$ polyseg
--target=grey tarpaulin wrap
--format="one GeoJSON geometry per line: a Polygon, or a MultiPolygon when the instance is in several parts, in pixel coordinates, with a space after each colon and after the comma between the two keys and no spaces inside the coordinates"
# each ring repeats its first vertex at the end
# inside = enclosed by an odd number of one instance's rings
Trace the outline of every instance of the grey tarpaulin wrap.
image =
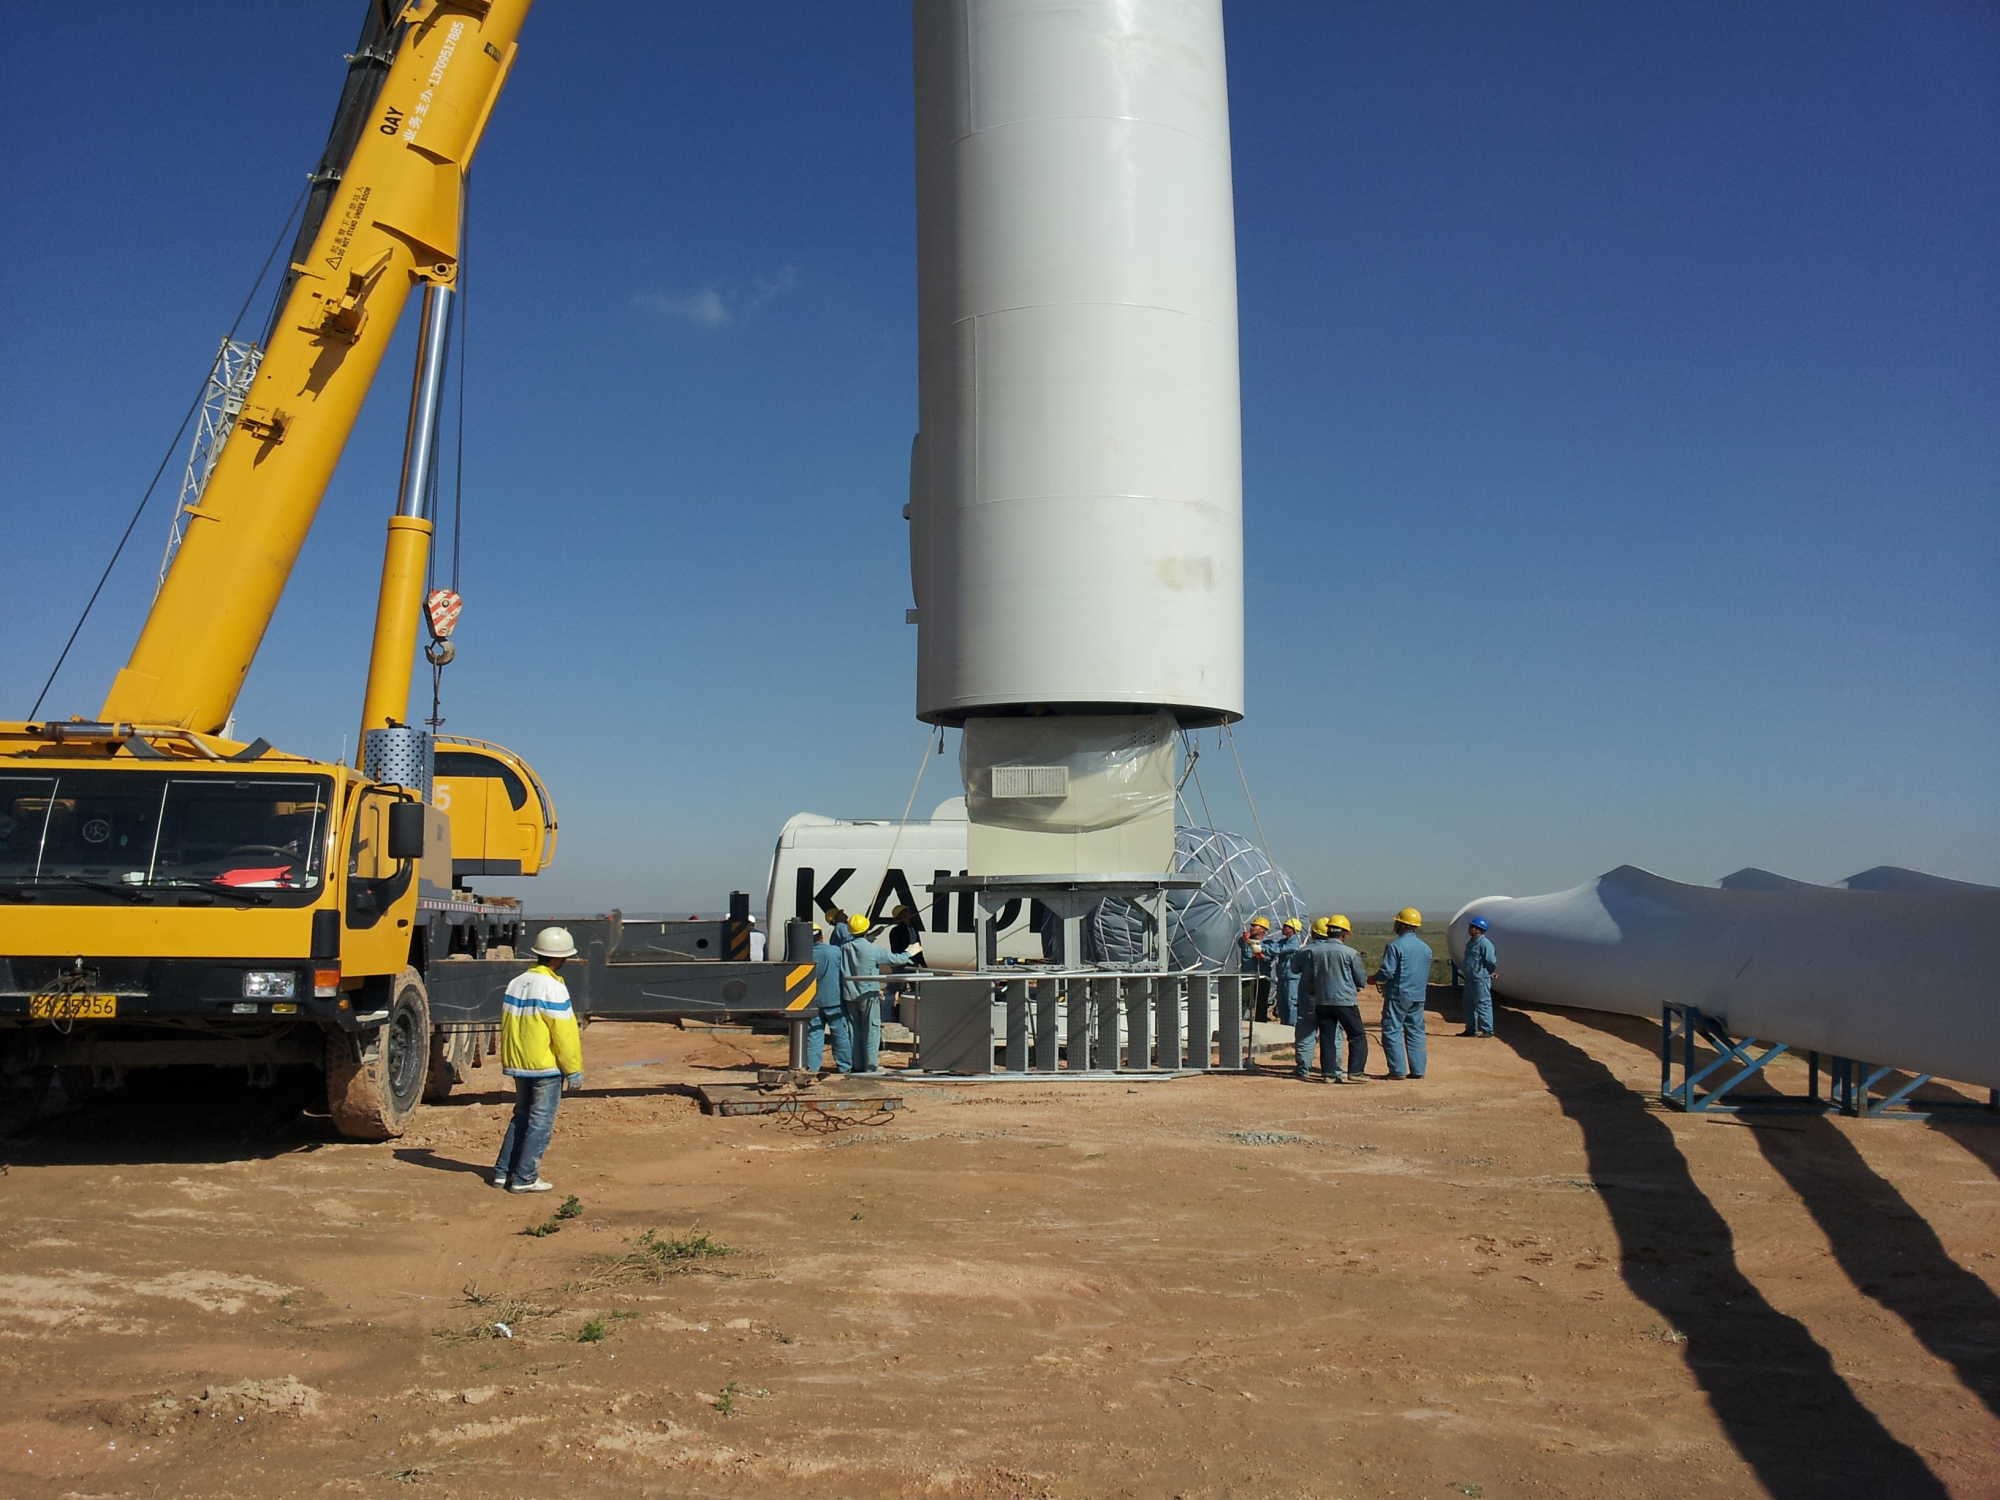
{"type": "MultiPolygon", "coordinates": [[[[1275,929],[1287,916],[1306,920],[1307,910],[1286,873],[1272,865],[1258,845],[1232,832],[1180,825],[1175,832],[1175,872],[1205,877],[1199,888],[1168,892],[1169,932],[1175,969],[1234,972],[1238,969],[1237,939],[1255,915],[1268,915],[1275,929]]],[[[1116,898],[1098,904],[1084,922],[1085,962],[1132,966],[1140,960],[1143,926],[1138,911],[1128,902],[1116,898]]],[[[1045,944],[1053,935],[1044,923],[1045,944]]]]}

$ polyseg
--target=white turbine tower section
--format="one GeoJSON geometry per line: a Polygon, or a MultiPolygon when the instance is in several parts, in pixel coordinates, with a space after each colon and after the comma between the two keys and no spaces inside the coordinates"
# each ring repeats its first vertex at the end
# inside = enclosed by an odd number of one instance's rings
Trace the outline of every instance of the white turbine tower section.
{"type": "Polygon", "coordinates": [[[1945,882],[1905,889],[1836,889],[1765,877],[1752,889],[1687,886],[1626,865],[1571,891],[1525,898],[1488,897],[1473,902],[1453,917],[1447,942],[1454,960],[1462,958],[1469,919],[1484,915],[1499,958],[1495,990],[1523,1001],[1660,1019],[1663,1004],[1692,1005],[1721,1021],[1734,1034],[2000,1089],[2000,988],[1993,979],[1993,955],[2000,950],[2000,890],[1945,882]]]}
{"type": "Polygon", "coordinates": [[[1165,709],[1183,726],[1234,721],[1244,713],[1240,424],[1235,255],[1224,42],[1220,0],[917,0],[914,4],[921,429],[913,452],[909,517],[919,637],[917,716],[934,724],[1027,711],[1128,716],[1165,709]]]}

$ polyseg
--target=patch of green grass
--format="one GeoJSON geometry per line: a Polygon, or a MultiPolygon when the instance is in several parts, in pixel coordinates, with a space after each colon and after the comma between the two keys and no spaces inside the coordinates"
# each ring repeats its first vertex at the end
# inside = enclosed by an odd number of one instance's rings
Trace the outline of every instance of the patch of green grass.
{"type": "Polygon", "coordinates": [[[527,1227],[522,1231],[523,1235],[531,1237],[545,1237],[559,1232],[564,1222],[580,1217],[583,1212],[583,1206],[578,1197],[571,1195],[554,1212],[548,1219],[539,1224],[527,1227]]]}
{"type": "Polygon", "coordinates": [[[732,1380],[721,1389],[715,1402],[715,1408],[720,1415],[727,1417],[735,1415],[737,1410],[735,1398],[740,1388],[738,1382],[732,1380]]]}
{"type": "Polygon", "coordinates": [[[586,1321],[576,1338],[581,1343],[602,1342],[607,1335],[611,1324],[636,1317],[636,1313],[626,1310],[616,1310],[601,1314],[586,1321]]]}
{"type": "Polygon", "coordinates": [[[659,1231],[650,1229],[625,1242],[630,1248],[623,1254],[595,1258],[602,1271],[588,1285],[604,1285],[633,1280],[659,1281],[674,1275],[686,1274],[709,1268],[708,1263],[736,1255],[735,1249],[714,1240],[706,1230],[691,1229],[683,1235],[663,1237],[659,1231]]]}
{"type": "MultiPolygon", "coordinates": [[[[1434,955],[1429,984],[1443,986],[1451,984],[1451,965],[1444,932],[1450,912],[1440,909],[1436,916],[1426,911],[1426,926],[1417,934],[1431,949],[1434,955]]],[[[1362,954],[1371,976],[1379,966],[1383,951],[1394,936],[1393,923],[1385,921],[1357,921],[1347,942],[1362,954]]]]}

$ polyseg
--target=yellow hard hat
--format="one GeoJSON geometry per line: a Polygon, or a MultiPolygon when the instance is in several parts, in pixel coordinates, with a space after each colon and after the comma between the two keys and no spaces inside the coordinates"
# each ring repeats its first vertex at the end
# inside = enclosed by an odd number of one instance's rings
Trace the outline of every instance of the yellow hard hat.
{"type": "Polygon", "coordinates": [[[1253,919],[1251,926],[1254,928],[1270,929],[1271,924],[1268,918],[1260,915],[1253,919]]]}
{"type": "Polygon", "coordinates": [[[1423,919],[1418,909],[1405,907],[1398,912],[1395,919],[1399,923],[1414,928],[1421,928],[1423,919]]]}
{"type": "Polygon", "coordinates": [[[857,913],[848,918],[847,926],[851,934],[858,935],[865,933],[869,930],[871,924],[867,916],[857,913]]]}
{"type": "Polygon", "coordinates": [[[1316,938],[1327,936],[1327,922],[1325,918],[1314,920],[1311,926],[1311,935],[1316,938]]]}
{"type": "Polygon", "coordinates": [[[1324,926],[1329,934],[1335,931],[1352,932],[1351,924],[1345,916],[1336,914],[1325,919],[1324,926]]]}
{"type": "Polygon", "coordinates": [[[1303,931],[1303,924],[1298,918],[1287,918],[1283,924],[1283,930],[1298,931],[1303,931]]]}

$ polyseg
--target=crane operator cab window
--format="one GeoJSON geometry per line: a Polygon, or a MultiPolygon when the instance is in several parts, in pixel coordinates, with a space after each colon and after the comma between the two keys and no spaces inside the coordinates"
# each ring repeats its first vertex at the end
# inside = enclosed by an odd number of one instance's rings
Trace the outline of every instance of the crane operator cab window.
{"type": "Polygon", "coordinates": [[[323,778],[180,776],[158,771],[0,772],[0,897],[70,904],[136,904],[166,897],[210,902],[218,892],[256,892],[256,903],[307,904],[322,884],[330,786],[323,778]]]}

